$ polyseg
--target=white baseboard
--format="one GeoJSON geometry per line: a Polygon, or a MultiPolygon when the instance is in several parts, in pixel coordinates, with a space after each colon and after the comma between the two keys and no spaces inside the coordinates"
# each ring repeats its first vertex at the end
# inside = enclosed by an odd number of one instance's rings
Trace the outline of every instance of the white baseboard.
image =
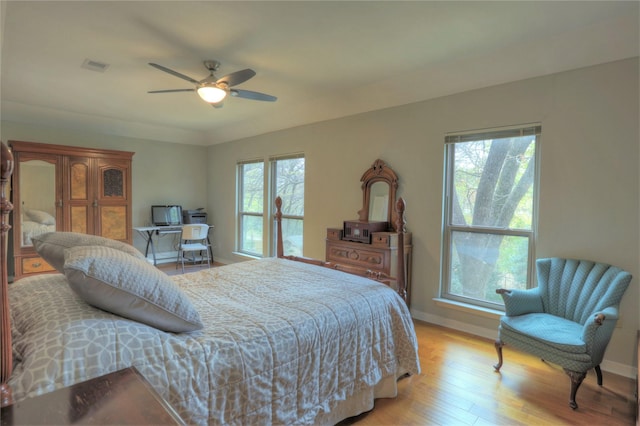
{"type": "MultiPolygon", "coordinates": [[[[412,309],[411,312],[412,317],[418,320],[445,327],[475,335],[493,340],[497,339],[497,329],[489,329],[458,321],[452,320],[435,315],[412,309]]],[[[638,371],[635,367],[611,361],[605,359],[601,364],[601,370],[636,380],[635,379],[638,371]]]]}
{"type": "MultiPolygon", "coordinates": [[[[169,251],[163,252],[156,253],[156,263],[159,264],[171,263],[175,263],[177,258],[178,252],[176,251],[169,251]]],[[[153,254],[148,254],[146,258],[149,263],[153,264],[153,254]]]]}

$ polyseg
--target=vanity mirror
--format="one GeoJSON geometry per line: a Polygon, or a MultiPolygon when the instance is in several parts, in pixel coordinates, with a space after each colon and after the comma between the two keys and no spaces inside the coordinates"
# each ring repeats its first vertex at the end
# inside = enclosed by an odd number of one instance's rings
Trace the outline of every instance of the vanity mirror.
{"type": "Polygon", "coordinates": [[[395,212],[396,192],[398,185],[398,178],[395,172],[391,168],[387,166],[383,160],[377,159],[371,167],[361,177],[363,196],[363,207],[358,213],[360,221],[383,221],[388,222],[391,229],[395,230],[395,222],[396,216],[395,212]]]}

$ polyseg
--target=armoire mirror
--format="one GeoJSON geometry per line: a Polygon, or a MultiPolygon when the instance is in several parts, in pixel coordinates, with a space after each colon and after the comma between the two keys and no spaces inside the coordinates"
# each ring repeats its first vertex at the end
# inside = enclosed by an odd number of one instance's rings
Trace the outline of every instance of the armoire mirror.
{"type": "Polygon", "coordinates": [[[20,203],[21,223],[20,229],[21,235],[21,247],[32,246],[31,236],[39,235],[44,232],[54,231],[56,227],[56,163],[35,159],[29,159],[24,161],[20,161],[19,168],[20,203]]]}
{"type": "Polygon", "coordinates": [[[395,172],[381,159],[377,159],[373,164],[361,177],[363,196],[363,208],[358,213],[360,221],[384,221],[389,222],[389,228],[395,231],[396,211],[395,213],[396,192],[398,185],[398,178],[395,172]]]}

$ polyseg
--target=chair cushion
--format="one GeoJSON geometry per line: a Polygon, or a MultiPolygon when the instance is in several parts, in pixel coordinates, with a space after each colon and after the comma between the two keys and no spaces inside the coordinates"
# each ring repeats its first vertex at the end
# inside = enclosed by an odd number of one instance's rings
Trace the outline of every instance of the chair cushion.
{"type": "Polygon", "coordinates": [[[524,338],[530,339],[532,342],[536,340],[564,352],[579,354],[586,353],[586,344],[581,338],[583,326],[581,324],[553,315],[542,313],[532,313],[518,316],[503,316],[501,319],[501,326],[513,332],[520,334],[524,338]]]}

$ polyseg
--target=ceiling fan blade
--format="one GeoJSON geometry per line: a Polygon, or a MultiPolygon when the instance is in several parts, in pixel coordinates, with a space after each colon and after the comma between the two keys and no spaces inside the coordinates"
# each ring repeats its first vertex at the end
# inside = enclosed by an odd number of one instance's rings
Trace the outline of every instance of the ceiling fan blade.
{"type": "Polygon", "coordinates": [[[268,101],[273,102],[277,100],[277,97],[263,93],[245,90],[235,89],[230,90],[232,96],[236,97],[262,101],[268,101]]]}
{"type": "Polygon", "coordinates": [[[196,90],[194,89],[170,89],[168,90],[161,90],[149,91],[146,93],[163,93],[182,92],[193,92],[196,90]]]}
{"type": "Polygon", "coordinates": [[[155,68],[185,80],[190,82],[194,84],[198,84],[198,81],[192,78],[160,65],[154,63],[150,63],[148,64],[152,66],[155,68]]]}
{"type": "Polygon", "coordinates": [[[217,83],[223,82],[230,86],[234,86],[243,83],[251,78],[256,75],[255,71],[251,69],[245,69],[243,70],[237,71],[224,76],[217,80],[217,83]]]}

